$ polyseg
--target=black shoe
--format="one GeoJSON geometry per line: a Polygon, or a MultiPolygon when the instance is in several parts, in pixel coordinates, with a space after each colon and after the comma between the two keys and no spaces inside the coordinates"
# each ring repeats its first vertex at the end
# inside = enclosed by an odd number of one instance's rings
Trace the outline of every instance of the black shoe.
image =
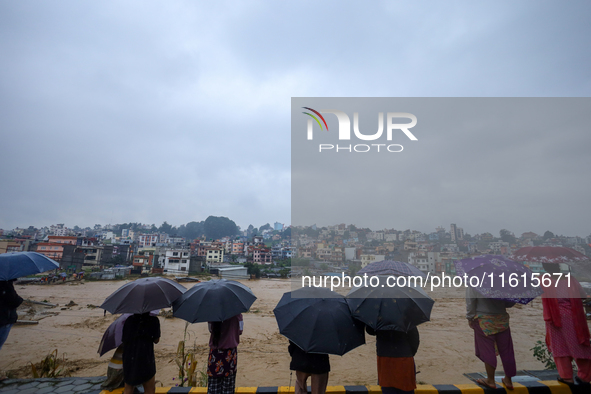
{"type": "Polygon", "coordinates": [[[586,382],[581,379],[577,376],[575,376],[574,379],[576,384],[581,385],[588,385],[591,383],[587,382],[586,382]]]}

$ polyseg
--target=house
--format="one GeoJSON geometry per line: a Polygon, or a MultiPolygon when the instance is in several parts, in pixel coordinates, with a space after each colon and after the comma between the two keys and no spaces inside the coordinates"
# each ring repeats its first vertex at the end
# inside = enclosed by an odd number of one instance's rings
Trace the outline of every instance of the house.
{"type": "Polygon", "coordinates": [[[257,264],[272,264],[273,258],[271,250],[268,248],[263,248],[265,247],[258,248],[256,246],[253,250],[253,262],[257,264]]]}
{"type": "Polygon", "coordinates": [[[206,260],[207,264],[218,264],[223,262],[224,251],[223,248],[216,247],[212,247],[206,250],[206,260]]]}
{"type": "Polygon", "coordinates": [[[359,257],[361,257],[361,267],[363,268],[367,266],[369,264],[377,261],[381,261],[385,260],[385,256],[383,255],[363,254],[359,257]]]}
{"type": "Polygon", "coordinates": [[[164,254],[159,256],[159,266],[163,268],[167,273],[188,273],[190,265],[190,260],[191,258],[189,249],[169,249],[164,252],[164,254]]]}
{"type": "Polygon", "coordinates": [[[148,247],[155,246],[155,244],[159,242],[159,235],[157,234],[140,234],[138,237],[138,243],[139,247],[148,247]]]}

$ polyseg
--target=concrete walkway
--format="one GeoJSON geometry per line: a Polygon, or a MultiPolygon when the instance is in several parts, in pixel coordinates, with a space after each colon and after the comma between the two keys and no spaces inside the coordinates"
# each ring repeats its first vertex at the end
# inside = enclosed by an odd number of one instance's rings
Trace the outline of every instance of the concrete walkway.
{"type": "MultiPolygon", "coordinates": [[[[496,389],[485,389],[475,384],[437,385],[418,385],[415,394],[590,394],[591,390],[589,384],[583,385],[567,385],[554,380],[533,380],[514,381],[515,390],[511,391],[505,389],[502,385],[498,384],[496,389]]],[[[100,394],[121,394],[124,389],[117,389],[113,391],[102,391],[100,387],[105,377],[97,377],[80,378],[42,379],[11,379],[0,382],[0,394],[81,394],[85,393],[100,394]]],[[[328,386],[326,394],[382,394],[380,386],[328,386]]],[[[294,387],[281,386],[277,387],[236,387],[235,394],[290,394],[294,393],[294,387]]],[[[156,387],[156,393],[190,393],[207,394],[207,387],[156,387]]],[[[143,393],[143,388],[138,391],[143,393]]]]}
{"type": "Polygon", "coordinates": [[[73,378],[58,378],[54,379],[50,378],[30,379],[8,379],[0,382],[0,392],[3,394],[78,394],[87,393],[98,394],[102,391],[100,386],[106,377],[75,377],[73,378]]]}

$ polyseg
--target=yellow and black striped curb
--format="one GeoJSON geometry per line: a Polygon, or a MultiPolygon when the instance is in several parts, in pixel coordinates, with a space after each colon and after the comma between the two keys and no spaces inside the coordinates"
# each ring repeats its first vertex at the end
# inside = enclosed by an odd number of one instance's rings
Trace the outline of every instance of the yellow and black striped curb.
{"type": "MultiPolygon", "coordinates": [[[[548,380],[546,381],[536,381],[519,383],[515,382],[513,390],[507,390],[502,386],[498,384],[496,389],[485,388],[475,384],[439,385],[418,385],[415,394],[511,394],[591,394],[591,389],[589,385],[570,385],[559,382],[555,380],[548,380]]],[[[381,394],[381,387],[377,386],[328,386],[326,394],[381,394]]],[[[286,394],[294,392],[294,386],[275,386],[271,387],[237,387],[234,394],[286,394]]],[[[207,393],[207,387],[157,387],[155,392],[160,394],[169,393],[198,393],[203,394],[207,393]]],[[[117,389],[113,391],[101,391],[100,394],[121,394],[124,389],[117,389]]]]}

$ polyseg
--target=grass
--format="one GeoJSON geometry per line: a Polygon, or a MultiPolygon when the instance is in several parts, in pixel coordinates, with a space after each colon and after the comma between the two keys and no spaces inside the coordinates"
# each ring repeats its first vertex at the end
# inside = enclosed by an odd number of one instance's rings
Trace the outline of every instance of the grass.
{"type": "Polygon", "coordinates": [[[36,364],[31,363],[31,369],[33,378],[56,378],[62,376],[71,376],[70,370],[65,366],[66,362],[65,355],[64,353],[60,359],[58,356],[58,350],[56,349],[43,359],[42,359],[40,363],[36,364]]]}

